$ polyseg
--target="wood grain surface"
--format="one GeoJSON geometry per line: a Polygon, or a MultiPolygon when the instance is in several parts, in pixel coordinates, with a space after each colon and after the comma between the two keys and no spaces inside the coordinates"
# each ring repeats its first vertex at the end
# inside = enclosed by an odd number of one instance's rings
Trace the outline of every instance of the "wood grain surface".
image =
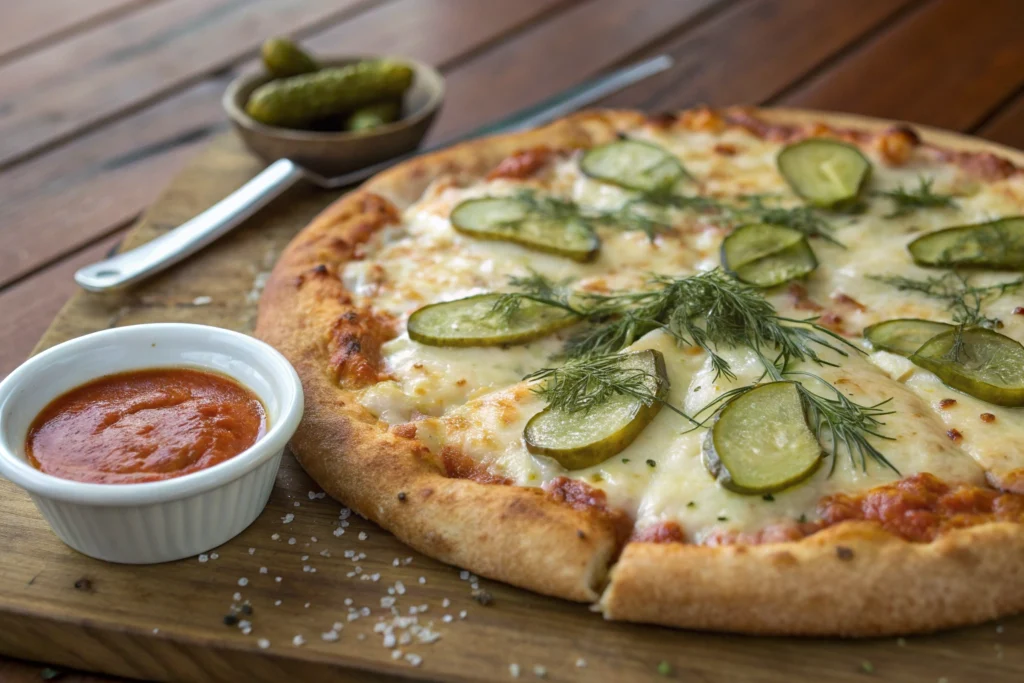
{"type": "MultiPolygon", "coordinates": [[[[639,56],[668,52],[677,60],[672,70],[608,99],[609,105],[667,109],[696,104],[769,103],[843,110],[934,124],[1024,147],[1024,2],[1005,0],[349,0],[35,0],[5,3],[0,14],[0,294],[0,378],[26,357],[74,287],[70,274],[114,248],[142,211],[201,148],[216,140],[155,208],[132,242],[172,227],[220,197],[257,169],[230,138],[217,137],[225,127],[218,100],[228,80],[251,67],[260,43],[268,34],[295,33],[320,53],[404,53],[437,64],[449,79],[450,95],[431,141],[464,131],[639,56]]],[[[492,585],[495,607],[481,608],[455,572],[416,556],[428,583],[389,562],[402,551],[386,534],[369,528],[365,564],[382,574],[378,582],[353,578],[343,552],[361,545],[349,535],[329,538],[331,558],[280,546],[256,527],[279,527],[288,506],[300,501],[290,534],[312,536],[337,520],[337,505],[307,498],[309,484],[292,464],[282,472],[281,487],[260,523],[211,562],[173,564],[174,580],[160,580],[167,568],[110,569],[73,554],[51,537],[24,496],[1,483],[0,595],[54,619],[0,621],[7,654],[138,677],[167,679],[382,680],[364,667],[439,680],[510,679],[508,664],[517,662],[525,679],[542,665],[551,680],[654,680],[658,661],[670,661],[677,680],[796,680],[991,681],[1022,680],[1020,620],[926,638],[867,643],[737,639],[604,624],[581,609],[492,585]],[[402,605],[428,604],[436,621],[444,595],[467,611],[465,623],[455,618],[436,644],[422,648],[422,666],[391,662],[368,621],[347,622],[344,592],[378,610],[382,581],[417,580],[402,605]],[[219,623],[242,574],[255,566],[253,633],[247,637],[219,623]],[[309,587],[323,598],[306,608],[283,602],[309,587]],[[101,582],[85,595],[72,587],[85,567],[101,582]],[[337,644],[319,640],[338,615],[347,626],[337,644]],[[279,567],[280,585],[261,582],[258,566],[279,567]],[[255,637],[273,637],[270,648],[254,659],[255,637]],[[289,643],[299,633],[311,641],[298,649],[289,643]],[[68,620],[85,613],[90,623],[74,625],[68,620]]],[[[299,188],[234,235],[163,277],[117,298],[80,296],[45,338],[48,344],[106,325],[157,320],[193,320],[245,330],[252,323],[253,286],[285,239],[333,195],[299,188]],[[210,305],[193,306],[196,296],[212,296],[210,305]]],[[[0,681],[39,681],[43,665],[0,658],[0,681]]],[[[61,680],[94,682],[105,678],[67,672],[61,680]]]]}

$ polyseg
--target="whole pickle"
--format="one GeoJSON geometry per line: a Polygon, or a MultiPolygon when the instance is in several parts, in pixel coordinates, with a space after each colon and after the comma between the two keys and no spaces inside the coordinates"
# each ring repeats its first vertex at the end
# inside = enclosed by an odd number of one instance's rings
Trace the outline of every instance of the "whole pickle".
{"type": "Polygon", "coordinates": [[[313,121],[358,108],[379,100],[398,98],[412,83],[413,71],[408,65],[389,61],[365,61],[342,67],[322,69],[318,72],[272,81],[257,88],[250,97],[246,106],[247,113],[256,121],[269,125],[295,128],[304,126],[313,121]]]}
{"type": "Polygon", "coordinates": [[[388,100],[367,105],[355,110],[348,116],[345,126],[345,130],[352,131],[363,131],[372,129],[384,124],[396,121],[400,116],[402,103],[398,100],[388,100]]]}
{"type": "Polygon", "coordinates": [[[284,78],[318,71],[320,67],[312,57],[291,40],[285,37],[277,37],[266,40],[263,44],[261,52],[264,65],[268,72],[276,78],[284,78]]]}

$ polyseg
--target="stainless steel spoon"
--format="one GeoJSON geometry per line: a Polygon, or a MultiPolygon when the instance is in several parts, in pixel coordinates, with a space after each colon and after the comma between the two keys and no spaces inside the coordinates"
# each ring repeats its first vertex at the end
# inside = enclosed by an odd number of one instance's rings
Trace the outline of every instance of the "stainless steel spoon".
{"type": "Polygon", "coordinates": [[[359,182],[401,161],[463,140],[492,134],[530,129],[550,122],[670,67],[673,60],[665,54],[612,72],[556,96],[536,106],[522,110],[503,120],[454,139],[342,175],[328,178],[301,167],[288,159],[278,159],[225,199],[169,232],[138,247],[82,268],[75,273],[75,281],[86,290],[100,292],[127,286],[160,272],[188,257],[233,229],[301,179],[326,189],[335,189],[359,182]]]}

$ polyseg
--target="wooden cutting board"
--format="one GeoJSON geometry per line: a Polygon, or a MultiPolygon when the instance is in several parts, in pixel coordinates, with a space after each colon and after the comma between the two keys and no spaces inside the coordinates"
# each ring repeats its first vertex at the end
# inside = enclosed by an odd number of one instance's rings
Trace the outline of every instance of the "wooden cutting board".
{"type": "MultiPolygon", "coordinates": [[[[353,517],[338,537],[340,504],[325,498],[289,455],[285,458],[268,508],[250,528],[203,561],[196,558],[155,566],[110,565],[78,554],[57,541],[24,492],[0,480],[0,653],[125,676],[166,680],[301,680],[376,681],[412,678],[441,681],[512,680],[515,668],[523,679],[561,681],[830,681],[960,682],[1024,680],[1024,617],[930,636],[871,640],[748,638],[605,622],[585,606],[545,598],[486,580],[478,583],[493,599],[486,607],[473,598],[472,579],[464,580],[458,570],[417,554],[374,525],[353,517]],[[374,625],[394,618],[381,601],[393,601],[406,619],[391,629],[401,655],[397,660],[374,625]],[[250,632],[223,622],[232,605],[248,601],[252,608],[250,632]]],[[[250,332],[262,281],[286,242],[338,194],[300,186],[287,193],[240,229],[168,273],[122,294],[79,293],[65,306],[38,346],[37,351],[82,334],[114,326],[160,321],[201,323],[250,332]]],[[[184,221],[228,194],[261,169],[232,136],[222,136],[184,171],[128,237],[126,248],[144,242],[184,221]]]]}

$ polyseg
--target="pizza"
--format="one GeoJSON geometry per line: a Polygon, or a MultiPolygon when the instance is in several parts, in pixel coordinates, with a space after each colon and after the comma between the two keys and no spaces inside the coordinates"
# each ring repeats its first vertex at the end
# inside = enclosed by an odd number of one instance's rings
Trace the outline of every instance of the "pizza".
{"type": "Polygon", "coordinates": [[[426,555],[526,589],[592,605],[608,619],[747,633],[863,636],[926,631],[987,620],[1024,610],[1024,217],[1024,154],[954,134],[860,117],[790,110],[698,109],[656,116],[629,111],[585,111],[534,131],[477,140],[404,162],[337,200],[291,242],[274,269],[261,300],[257,334],[281,350],[297,368],[306,392],[306,414],[291,446],[300,463],[327,492],[426,555]]]}

